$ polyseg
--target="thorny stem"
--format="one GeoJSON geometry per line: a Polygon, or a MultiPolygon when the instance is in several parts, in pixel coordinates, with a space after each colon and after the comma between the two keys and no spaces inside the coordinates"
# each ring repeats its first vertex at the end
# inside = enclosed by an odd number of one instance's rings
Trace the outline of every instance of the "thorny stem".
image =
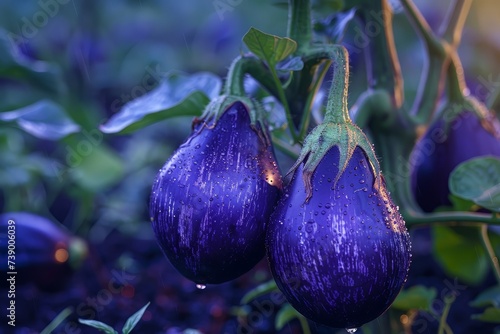
{"type": "Polygon", "coordinates": [[[289,0],[289,14],[287,32],[288,37],[296,41],[298,45],[297,50],[299,53],[303,53],[302,51],[308,48],[308,47],[311,42],[312,32],[311,9],[310,0],[289,0]]]}
{"type": "Polygon", "coordinates": [[[488,225],[484,224],[483,224],[480,229],[482,243],[485,250],[489,259],[496,279],[499,285],[500,285],[500,267],[499,260],[495,253],[494,249],[489,238],[488,231],[488,225]]]}
{"type": "Polygon", "coordinates": [[[347,105],[347,100],[349,81],[349,56],[347,50],[341,46],[331,50],[331,55],[333,62],[333,81],[329,93],[324,122],[330,122],[342,124],[351,122],[347,105]]]}

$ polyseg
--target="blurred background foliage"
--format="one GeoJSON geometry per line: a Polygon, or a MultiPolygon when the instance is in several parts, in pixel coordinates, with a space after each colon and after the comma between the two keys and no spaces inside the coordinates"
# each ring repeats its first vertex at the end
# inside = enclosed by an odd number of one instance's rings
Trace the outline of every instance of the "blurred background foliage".
{"type": "MultiPolygon", "coordinates": [[[[151,230],[143,224],[148,221],[147,206],[151,183],[158,169],[190,132],[190,117],[174,118],[154,125],[130,135],[104,135],[97,130],[100,125],[129,101],[152,90],[161,76],[171,71],[197,72],[207,70],[223,77],[233,58],[245,50],[241,38],[251,25],[266,32],[284,36],[286,32],[287,9],[285,3],[259,0],[223,1],[131,1],[62,0],[20,1],[9,0],[0,2],[0,57],[0,116],[41,101],[44,115],[67,114],[67,122],[80,130],[52,138],[39,136],[28,118],[23,122],[0,121],[0,211],[28,211],[55,218],[74,232],[96,242],[102,241],[110,231],[116,229],[144,238],[152,238],[151,230]]],[[[480,99],[487,99],[500,83],[500,23],[497,17],[498,5],[495,0],[477,0],[474,4],[466,25],[460,50],[469,86],[480,99]]],[[[392,1],[396,14],[394,22],[396,43],[405,81],[406,104],[410,106],[416,92],[425,56],[423,48],[404,15],[398,1],[392,1]]],[[[356,46],[359,31],[351,23],[346,34],[345,44],[351,52],[351,84],[349,102],[353,103],[366,86],[363,50],[356,46]]],[[[415,1],[435,30],[439,27],[450,1],[415,1]]],[[[314,2],[317,18],[327,17],[330,9],[339,5],[339,1],[318,0],[314,2]]],[[[291,162],[283,156],[279,156],[282,171],[286,171],[291,162]]],[[[62,121],[55,115],[54,122],[62,121]]]]}

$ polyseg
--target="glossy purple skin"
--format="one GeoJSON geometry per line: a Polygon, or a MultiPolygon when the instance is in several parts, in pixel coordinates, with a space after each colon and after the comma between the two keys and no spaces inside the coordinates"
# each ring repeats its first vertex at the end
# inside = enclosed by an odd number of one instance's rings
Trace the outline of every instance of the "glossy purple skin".
{"type": "MultiPolygon", "coordinates": [[[[431,126],[417,143],[412,153],[410,161],[412,167],[411,174],[411,188],[417,202],[424,212],[431,212],[441,206],[451,205],[449,198],[448,180],[451,173],[458,164],[475,157],[489,155],[500,157],[500,140],[484,128],[477,116],[470,112],[464,112],[452,121],[448,133],[444,135],[444,120],[440,119],[431,126]]],[[[496,126],[500,127],[498,120],[492,119],[496,126]]]]}
{"type": "Polygon", "coordinates": [[[332,147],[325,156],[312,175],[313,195],[305,205],[306,192],[302,178],[302,165],[297,169],[291,182],[287,187],[268,225],[266,243],[270,267],[278,286],[295,309],[312,320],[328,326],[340,328],[356,328],[380,316],[391,304],[406,281],[410,263],[410,240],[403,219],[388,194],[385,184],[378,189],[373,185],[374,178],[365,154],[358,146],[335,187],[333,183],[338,171],[339,152],[337,147],[332,147]]]}
{"type": "Polygon", "coordinates": [[[22,212],[0,214],[0,241],[1,247],[0,252],[1,270],[2,274],[11,271],[8,267],[8,243],[9,219],[15,223],[10,226],[15,226],[15,246],[14,253],[15,259],[16,283],[24,284],[29,282],[33,283],[42,290],[49,291],[56,291],[64,288],[64,284],[68,281],[74,271],[67,261],[61,263],[56,261],[54,256],[56,251],[61,248],[67,250],[71,242],[72,236],[60,228],[48,219],[34,214],[22,212]]]}
{"type": "Polygon", "coordinates": [[[153,228],[160,246],[165,254],[176,269],[186,277],[198,284],[217,284],[237,278],[252,268],[265,255],[265,226],[281,192],[281,179],[272,148],[265,143],[251,127],[248,109],[241,103],[237,102],[227,109],[214,126],[199,124],[187,141],[177,150],[160,171],[153,186],[150,202],[150,214],[153,228]]]}

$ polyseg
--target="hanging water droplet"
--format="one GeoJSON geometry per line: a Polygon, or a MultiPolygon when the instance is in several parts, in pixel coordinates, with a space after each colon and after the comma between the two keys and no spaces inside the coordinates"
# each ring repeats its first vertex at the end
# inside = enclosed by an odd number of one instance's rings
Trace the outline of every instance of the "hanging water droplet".
{"type": "Polygon", "coordinates": [[[346,328],[346,330],[348,333],[352,333],[351,334],[356,332],[357,330],[357,328],[346,328]]]}
{"type": "Polygon", "coordinates": [[[206,287],[206,285],[202,284],[196,284],[196,288],[202,290],[204,290],[206,287]]]}

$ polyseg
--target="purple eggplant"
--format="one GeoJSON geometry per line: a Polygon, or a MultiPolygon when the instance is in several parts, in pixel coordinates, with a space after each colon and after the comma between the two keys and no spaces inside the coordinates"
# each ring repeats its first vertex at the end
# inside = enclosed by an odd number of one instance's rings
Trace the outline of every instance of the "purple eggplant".
{"type": "Polygon", "coordinates": [[[459,105],[450,105],[442,109],[435,120],[417,143],[412,153],[411,160],[411,186],[415,199],[423,211],[430,212],[441,206],[451,205],[449,198],[448,178],[453,170],[458,164],[475,157],[489,155],[500,157],[500,123],[497,118],[482,106],[479,102],[469,98],[465,106],[459,105]]]}
{"type": "MultiPolygon", "coordinates": [[[[267,248],[270,267],[278,286],[292,306],[309,319],[328,326],[340,328],[356,328],[378,317],[390,306],[406,281],[410,263],[410,239],[403,219],[389,195],[382,176],[375,176],[372,160],[363,148],[357,146],[344,164],[338,146],[332,146],[324,153],[311,175],[306,175],[311,155],[306,155],[303,161],[299,160],[290,183],[284,190],[284,194],[271,218],[267,231],[267,248]]],[[[321,145],[321,139],[316,145],[321,145]]]]}
{"type": "Polygon", "coordinates": [[[280,195],[282,186],[280,174],[267,133],[260,124],[252,121],[253,107],[238,101],[231,104],[210,104],[221,113],[215,117],[209,113],[200,120],[195,120],[193,132],[186,142],[180,146],[159,172],[153,186],[150,201],[150,214],[153,228],[160,246],[169,260],[179,272],[202,287],[207,284],[216,284],[235,279],[249,270],[264,257],[265,225],[280,195]]]}
{"type": "Polygon", "coordinates": [[[16,272],[16,284],[34,283],[40,289],[46,291],[56,291],[62,289],[71,277],[73,272],[79,267],[87,252],[87,245],[79,238],[74,236],[48,219],[34,214],[22,212],[0,214],[0,242],[2,246],[0,250],[1,273],[16,272]]]}

